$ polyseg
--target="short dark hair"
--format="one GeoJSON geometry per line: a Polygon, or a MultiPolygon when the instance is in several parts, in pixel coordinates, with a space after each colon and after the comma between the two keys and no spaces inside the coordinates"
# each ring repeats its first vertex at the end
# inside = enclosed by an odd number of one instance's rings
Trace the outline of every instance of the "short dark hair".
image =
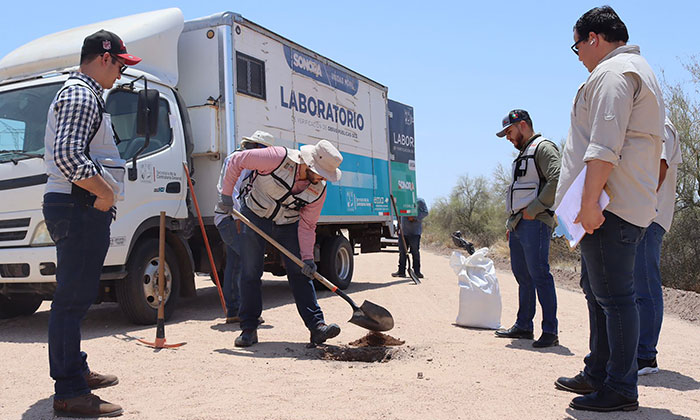
{"type": "Polygon", "coordinates": [[[80,64],[82,65],[90,62],[103,54],[95,53],[89,53],[87,54],[81,54],[80,60],[80,64]]]}
{"type": "Polygon", "coordinates": [[[618,15],[610,6],[603,6],[594,8],[588,11],[580,17],[574,26],[574,29],[580,37],[587,37],[590,32],[602,35],[607,42],[627,42],[629,38],[627,28],[618,15]]]}

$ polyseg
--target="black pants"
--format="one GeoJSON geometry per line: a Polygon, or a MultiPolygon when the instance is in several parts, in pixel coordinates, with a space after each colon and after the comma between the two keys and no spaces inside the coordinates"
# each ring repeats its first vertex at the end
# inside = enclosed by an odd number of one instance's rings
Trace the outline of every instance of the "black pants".
{"type": "MultiPolygon", "coordinates": [[[[415,273],[421,273],[420,269],[421,265],[420,260],[420,251],[419,253],[421,235],[404,235],[405,241],[408,249],[412,256],[412,267],[415,273]]],[[[399,237],[399,249],[400,253],[399,260],[398,271],[402,273],[405,272],[407,255],[403,243],[399,237]]]]}

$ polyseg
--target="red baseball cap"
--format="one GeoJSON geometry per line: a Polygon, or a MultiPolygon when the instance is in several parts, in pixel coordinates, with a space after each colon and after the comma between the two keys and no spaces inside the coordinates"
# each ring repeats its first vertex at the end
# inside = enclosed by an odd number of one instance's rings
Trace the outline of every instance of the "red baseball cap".
{"type": "Polygon", "coordinates": [[[124,42],[114,33],[105,30],[101,30],[85,38],[81,51],[81,55],[94,54],[102,54],[108,51],[112,56],[117,56],[123,59],[125,64],[131,66],[137,64],[142,60],[141,58],[128,53],[124,42]]]}

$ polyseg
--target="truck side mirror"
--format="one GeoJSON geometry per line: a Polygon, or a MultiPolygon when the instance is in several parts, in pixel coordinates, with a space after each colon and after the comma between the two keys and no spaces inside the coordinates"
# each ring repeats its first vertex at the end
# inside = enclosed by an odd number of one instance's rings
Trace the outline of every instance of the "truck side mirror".
{"type": "Polygon", "coordinates": [[[132,158],[132,167],[128,169],[128,179],[133,182],[138,178],[137,165],[136,166],[137,157],[150,145],[150,136],[157,134],[159,113],[159,100],[160,96],[158,91],[154,89],[148,89],[147,84],[147,80],[144,79],[144,89],[138,92],[137,107],[136,130],[137,135],[144,136],[144,145],[136,152],[132,158]]]}
{"type": "Polygon", "coordinates": [[[158,127],[159,107],[159,91],[152,89],[144,89],[138,92],[137,113],[137,135],[141,135],[147,137],[157,134],[158,127]]]}

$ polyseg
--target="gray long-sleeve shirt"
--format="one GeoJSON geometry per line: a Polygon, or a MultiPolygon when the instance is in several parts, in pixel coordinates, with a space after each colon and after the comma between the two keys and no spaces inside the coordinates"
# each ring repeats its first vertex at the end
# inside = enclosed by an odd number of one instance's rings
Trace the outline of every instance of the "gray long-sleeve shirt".
{"type": "Polygon", "coordinates": [[[426,202],[422,198],[418,198],[416,202],[418,214],[414,221],[410,221],[407,216],[401,216],[401,229],[404,235],[422,235],[422,221],[429,213],[426,202]]]}

